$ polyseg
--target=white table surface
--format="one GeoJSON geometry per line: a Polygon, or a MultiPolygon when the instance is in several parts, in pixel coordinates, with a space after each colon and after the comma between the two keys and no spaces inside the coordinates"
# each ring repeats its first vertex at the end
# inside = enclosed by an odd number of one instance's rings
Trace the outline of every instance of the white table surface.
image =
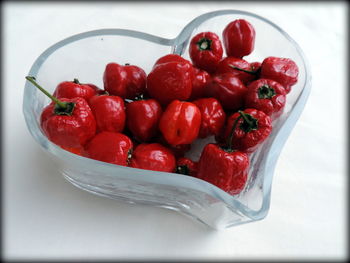
{"type": "Polygon", "coordinates": [[[346,173],[345,160],[346,51],[346,3],[255,2],[199,2],[188,3],[138,2],[129,3],[95,2],[85,4],[79,2],[72,4],[66,2],[50,3],[4,3],[3,52],[3,156],[3,251],[5,259],[204,259],[212,260],[231,259],[342,259],[346,257],[346,173]],[[34,61],[47,47],[68,36],[81,32],[102,28],[127,28],[171,38],[175,37],[185,24],[200,14],[219,9],[239,9],[253,12],[266,17],[278,24],[298,42],[306,54],[311,64],[313,76],[313,86],[307,106],[283,149],[275,171],[270,212],[264,220],[219,231],[211,230],[173,211],[128,204],[96,196],[76,188],[65,180],[57,171],[52,162],[30,135],[25,125],[22,109],[24,79],[34,61]]]}

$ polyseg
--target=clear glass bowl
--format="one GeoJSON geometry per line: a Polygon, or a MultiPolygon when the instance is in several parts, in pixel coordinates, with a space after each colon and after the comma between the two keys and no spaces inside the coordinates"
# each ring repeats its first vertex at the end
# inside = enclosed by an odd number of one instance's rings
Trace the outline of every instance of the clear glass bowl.
{"type": "MultiPolygon", "coordinates": [[[[211,227],[219,229],[262,219],[268,214],[271,186],[276,161],[285,142],[301,113],[307,100],[311,86],[311,78],[309,66],[304,54],[296,42],[285,32],[275,24],[264,18],[251,13],[235,10],[221,10],[204,14],[191,21],[175,39],[167,39],[136,31],[120,29],[103,29],[86,32],[69,37],[55,44],[42,53],[34,63],[28,75],[34,76],[41,85],[52,92],[59,82],[76,78],[85,83],[91,83],[103,87],[102,76],[106,64],[110,62],[135,64],[142,67],[148,74],[157,58],[169,53],[177,53],[189,59],[188,46],[190,39],[199,32],[212,31],[222,37],[222,31],[229,22],[239,18],[247,19],[256,28],[256,43],[254,53],[244,58],[251,62],[261,61],[268,56],[288,57],[294,60],[300,68],[299,80],[287,98],[287,103],[283,115],[273,123],[273,132],[269,137],[251,157],[251,167],[248,181],[244,190],[238,195],[232,196],[213,185],[199,179],[179,174],[159,172],[124,167],[93,160],[76,155],[61,149],[47,139],[40,128],[39,117],[42,109],[51,101],[27,81],[25,85],[23,111],[28,128],[35,139],[56,161],[61,172],[67,180],[76,186],[92,193],[119,200],[135,203],[162,207],[175,210],[211,227]]],[[[210,138],[194,143],[192,157],[197,160],[204,145],[214,138],[210,138]]]]}

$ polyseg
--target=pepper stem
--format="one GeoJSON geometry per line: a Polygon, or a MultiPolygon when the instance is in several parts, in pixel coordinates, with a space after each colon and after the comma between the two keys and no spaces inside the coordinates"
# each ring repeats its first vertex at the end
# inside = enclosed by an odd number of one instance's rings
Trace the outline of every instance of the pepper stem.
{"type": "Polygon", "coordinates": [[[76,78],[74,78],[73,83],[78,84],[80,84],[79,80],[76,78]]]}
{"type": "Polygon", "coordinates": [[[60,100],[53,96],[43,88],[36,82],[34,77],[30,76],[26,76],[25,78],[35,86],[47,96],[61,108],[64,109],[68,108],[67,107],[67,103],[65,102],[60,101],[60,100]]]}
{"type": "Polygon", "coordinates": [[[243,117],[241,115],[237,117],[237,118],[233,124],[230,134],[230,136],[228,138],[227,143],[228,147],[228,151],[230,151],[230,153],[233,149],[232,150],[232,145],[233,135],[239,120],[241,120],[239,119],[243,117]]]}
{"type": "Polygon", "coordinates": [[[211,48],[212,40],[205,38],[200,39],[196,44],[198,45],[198,46],[200,50],[211,50],[211,48]]]}
{"type": "Polygon", "coordinates": [[[259,69],[255,71],[251,71],[240,68],[233,65],[229,64],[230,67],[237,70],[250,74],[255,75],[257,75],[259,71],[259,69]]]}
{"type": "Polygon", "coordinates": [[[258,123],[257,119],[251,116],[251,115],[239,110],[238,112],[240,115],[244,120],[240,127],[243,131],[247,133],[251,131],[252,130],[256,130],[258,127],[258,123]]]}

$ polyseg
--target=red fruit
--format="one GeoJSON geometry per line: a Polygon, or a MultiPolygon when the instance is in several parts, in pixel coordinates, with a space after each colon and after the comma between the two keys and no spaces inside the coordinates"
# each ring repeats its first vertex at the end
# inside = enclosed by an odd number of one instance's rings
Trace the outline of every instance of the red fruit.
{"type": "Polygon", "coordinates": [[[201,125],[198,137],[203,138],[207,137],[211,135],[218,135],[222,129],[225,123],[226,115],[219,101],[213,98],[203,98],[193,101],[193,102],[199,109],[201,113],[201,125]]]}
{"type": "Polygon", "coordinates": [[[250,23],[243,19],[239,19],[232,22],[227,25],[223,32],[223,40],[227,56],[230,56],[240,58],[244,56],[248,55],[253,51],[255,42],[255,31],[253,27],[250,23]]]}
{"type": "Polygon", "coordinates": [[[194,65],[195,66],[201,69],[209,72],[214,73],[216,69],[218,63],[221,59],[223,54],[223,50],[221,42],[218,35],[212,32],[202,32],[193,37],[190,43],[189,51],[190,57],[194,65]]]}
{"type": "Polygon", "coordinates": [[[166,105],[175,100],[186,100],[190,97],[192,90],[192,81],[193,71],[192,66],[186,63],[172,62],[158,64],[149,74],[147,78],[147,88],[149,93],[151,97],[159,101],[161,105],[166,105]]]}
{"type": "Polygon", "coordinates": [[[106,162],[118,165],[127,166],[129,161],[133,145],[131,140],[126,136],[124,134],[104,131],[98,134],[87,144],[86,149],[87,157],[100,161],[106,162]]]}
{"type": "Polygon", "coordinates": [[[144,169],[148,170],[168,172],[173,172],[175,169],[175,158],[171,151],[163,146],[157,143],[153,143],[151,144],[141,144],[137,146],[132,155],[130,166],[134,168],[144,169]]]}
{"type": "Polygon", "coordinates": [[[53,96],[59,99],[62,98],[70,99],[78,97],[85,98],[83,99],[87,100],[98,93],[98,89],[95,85],[91,84],[84,84],[80,83],[77,79],[74,79],[74,81],[65,81],[60,83],[56,88],[53,94],[53,96]]]}
{"type": "Polygon", "coordinates": [[[126,117],[123,99],[118,96],[100,95],[96,95],[89,100],[90,107],[95,117],[98,131],[122,132],[124,130],[126,117]]]}
{"type": "Polygon", "coordinates": [[[184,58],[177,54],[168,54],[158,59],[155,63],[153,67],[153,69],[157,66],[161,64],[167,63],[170,62],[176,62],[188,64],[190,66],[192,66],[192,63],[184,58]]]}
{"type": "Polygon", "coordinates": [[[251,83],[247,88],[248,90],[245,99],[245,108],[253,108],[262,111],[268,115],[273,119],[277,118],[282,112],[286,102],[286,92],[283,86],[277,82],[272,80],[266,79],[260,79],[251,83]]]}
{"type": "Polygon", "coordinates": [[[146,74],[142,68],[133,65],[125,64],[125,66],[120,65],[116,63],[109,63],[106,67],[104,73],[103,79],[104,83],[104,89],[111,95],[119,96],[123,98],[132,99],[137,96],[144,93],[146,90],[146,74]]]}
{"type": "Polygon", "coordinates": [[[192,81],[192,92],[190,98],[190,100],[192,100],[206,96],[205,95],[205,89],[210,80],[210,75],[206,71],[195,68],[193,68],[193,71],[194,75],[192,81]]]}
{"type": "Polygon", "coordinates": [[[173,102],[169,104],[161,117],[159,125],[160,130],[168,143],[172,145],[189,144],[193,142],[197,137],[199,132],[201,121],[201,115],[200,111],[196,105],[192,103],[188,102],[182,102],[178,100],[174,100],[173,102]]]}
{"type": "Polygon", "coordinates": [[[176,173],[187,175],[191,176],[196,177],[197,171],[197,162],[192,161],[191,159],[182,157],[177,160],[176,167],[176,173]]]}
{"type": "Polygon", "coordinates": [[[229,110],[236,110],[242,107],[244,102],[244,99],[247,89],[241,81],[231,73],[222,74],[214,75],[211,80],[206,89],[206,93],[208,97],[212,97],[216,98],[220,102],[224,109],[229,110]]]}
{"type": "Polygon", "coordinates": [[[197,177],[210,183],[218,187],[232,195],[239,194],[244,188],[248,177],[249,161],[247,154],[237,151],[230,151],[222,149],[218,145],[214,144],[207,144],[204,148],[198,163],[198,168],[197,177]]]}
{"type": "Polygon", "coordinates": [[[251,64],[245,60],[233,57],[227,57],[220,61],[217,68],[216,74],[221,74],[230,73],[237,77],[245,84],[253,80],[257,77],[255,73],[254,72],[250,73],[247,73],[251,71],[252,71],[251,64]]]}
{"type": "Polygon", "coordinates": [[[286,58],[270,57],[266,57],[262,63],[261,68],[261,73],[260,77],[262,78],[271,79],[281,84],[285,88],[287,93],[289,93],[292,86],[297,83],[299,70],[297,65],[293,60],[286,58]]]}
{"type": "Polygon", "coordinates": [[[127,124],[128,129],[132,132],[136,139],[142,142],[147,142],[153,137],[157,135],[159,121],[162,114],[162,109],[160,104],[156,100],[152,99],[145,100],[139,100],[131,102],[126,105],[127,124]]]}

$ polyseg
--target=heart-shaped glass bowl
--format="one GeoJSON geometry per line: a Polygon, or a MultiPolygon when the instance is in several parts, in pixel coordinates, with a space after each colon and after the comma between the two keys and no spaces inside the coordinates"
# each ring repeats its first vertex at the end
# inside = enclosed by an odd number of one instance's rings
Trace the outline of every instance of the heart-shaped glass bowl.
{"type": "MultiPolygon", "coordinates": [[[[106,64],[111,62],[136,64],[149,73],[155,61],[160,57],[170,53],[177,53],[188,59],[188,44],[192,37],[200,32],[211,31],[221,36],[223,30],[228,23],[239,18],[245,19],[253,25],[256,31],[256,40],[254,53],[244,58],[250,61],[261,61],[267,56],[287,57],[293,59],[299,67],[299,80],[288,95],[285,110],[281,117],[273,123],[273,132],[251,157],[251,165],[248,181],[244,190],[238,195],[232,196],[212,184],[196,178],[178,174],[151,171],[119,166],[89,159],[67,152],[49,141],[40,129],[39,120],[42,109],[51,101],[27,81],[25,85],[23,111],[28,128],[35,139],[57,162],[60,170],[66,179],[77,187],[99,195],[128,202],[162,207],[175,210],[214,228],[219,229],[262,219],[266,216],[269,208],[271,187],[276,161],[285,142],[302,111],[307,100],[311,86],[310,70],[305,56],[297,43],[275,24],[264,18],[251,13],[235,10],[220,10],[199,16],[189,23],[175,39],[167,39],[140,32],[121,29],[103,29],[86,32],[69,37],[55,44],[42,53],[30,69],[29,75],[34,76],[41,85],[52,92],[59,82],[76,78],[85,83],[93,83],[103,88],[102,77],[106,64]]],[[[214,139],[195,142],[192,157],[197,159],[205,143],[214,139]]]]}

